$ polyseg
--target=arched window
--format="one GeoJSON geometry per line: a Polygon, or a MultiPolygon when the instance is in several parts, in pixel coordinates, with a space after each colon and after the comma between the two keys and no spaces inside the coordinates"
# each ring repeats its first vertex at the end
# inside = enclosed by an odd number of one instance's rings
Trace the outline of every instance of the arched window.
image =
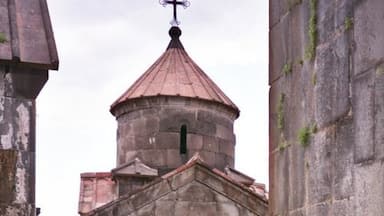
{"type": "Polygon", "coordinates": [[[187,152],[187,127],[186,125],[182,125],[180,131],[180,154],[186,154],[187,152]]]}

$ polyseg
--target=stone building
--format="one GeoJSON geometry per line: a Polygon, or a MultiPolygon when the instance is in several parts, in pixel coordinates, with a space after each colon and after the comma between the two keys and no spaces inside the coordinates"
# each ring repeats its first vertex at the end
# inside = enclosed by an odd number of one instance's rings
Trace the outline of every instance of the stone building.
{"type": "Polygon", "coordinates": [[[48,79],[48,70],[58,70],[58,58],[47,6],[45,0],[13,1],[0,0],[0,216],[34,216],[39,213],[35,209],[35,100],[41,90],[48,79]]]}
{"type": "Polygon", "coordinates": [[[270,64],[269,73],[270,95],[270,196],[269,215],[314,216],[327,215],[348,216],[355,215],[380,216],[384,215],[384,48],[384,2],[380,0],[270,0],[270,64]]]}
{"type": "Polygon", "coordinates": [[[172,27],[169,32],[171,40],[164,54],[120,97],[111,106],[111,113],[116,117],[118,125],[117,134],[117,167],[110,172],[102,173],[81,173],[81,184],[79,204],[79,213],[83,216],[110,215],[108,216],[146,215],[267,215],[267,199],[264,185],[255,183],[253,179],[233,169],[234,165],[235,137],[233,130],[234,121],[239,115],[239,109],[199,67],[188,55],[179,39],[182,31],[177,27],[172,27]]]}

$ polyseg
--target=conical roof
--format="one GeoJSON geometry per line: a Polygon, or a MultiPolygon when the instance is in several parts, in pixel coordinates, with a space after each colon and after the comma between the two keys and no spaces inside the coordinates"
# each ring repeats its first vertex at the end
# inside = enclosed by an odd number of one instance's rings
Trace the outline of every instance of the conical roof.
{"type": "Polygon", "coordinates": [[[174,96],[194,98],[220,103],[234,109],[238,115],[239,109],[224,93],[203,71],[188,55],[179,39],[182,31],[177,27],[172,27],[169,32],[171,39],[166,51],[161,56],[130,88],[111,105],[111,112],[119,105],[131,99],[135,99],[144,97],[163,96],[174,96]]]}

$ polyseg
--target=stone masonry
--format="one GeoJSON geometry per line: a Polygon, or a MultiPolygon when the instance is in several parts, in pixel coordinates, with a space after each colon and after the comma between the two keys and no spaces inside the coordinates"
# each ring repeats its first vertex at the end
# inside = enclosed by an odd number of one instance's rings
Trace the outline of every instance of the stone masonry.
{"type": "Polygon", "coordinates": [[[215,103],[194,99],[189,99],[174,97],[156,96],[158,97],[144,98],[133,100],[118,109],[115,113],[118,122],[117,141],[118,151],[117,160],[117,166],[139,157],[146,164],[151,167],[158,169],[161,175],[180,166],[186,162],[195,152],[199,152],[206,162],[212,166],[223,170],[227,166],[234,167],[235,136],[233,132],[233,125],[236,115],[224,106],[215,103]],[[187,141],[188,145],[188,150],[185,158],[179,152],[180,126],[184,124],[188,127],[187,141]]]}
{"type": "Polygon", "coordinates": [[[324,215],[351,216],[355,215],[382,216],[384,211],[384,83],[384,4],[382,0],[270,0],[270,63],[269,74],[270,96],[270,196],[269,215],[311,216],[324,215]]]}
{"type": "Polygon", "coordinates": [[[0,216],[36,216],[35,205],[35,100],[41,90],[48,79],[48,69],[58,69],[58,59],[47,7],[45,0],[20,1],[16,0],[0,0],[0,216]]]}

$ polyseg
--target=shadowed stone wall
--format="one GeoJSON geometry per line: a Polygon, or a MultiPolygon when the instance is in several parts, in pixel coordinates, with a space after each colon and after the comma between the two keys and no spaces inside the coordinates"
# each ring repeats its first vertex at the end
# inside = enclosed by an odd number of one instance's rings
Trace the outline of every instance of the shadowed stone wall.
{"type": "Polygon", "coordinates": [[[35,99],[48,78],[48,74],[46,70],[27,69],[14,66],[0,65],[0,215],[5,216],[35,216],[35,99]]]}
{"type": "Polygon", "coordinates": [[[380,216],[384,211],[384,47],[384,2],[380,0],[270,0],[270,66],[269,70],[270,102],[270,215],[288,215],[292,216],[311,215],[336,215],[340,216],[361,215],[380,216]]]}
{"type": "Polygon", "coordinates": [[[115,113],[118,123],[117,141],[118,145],[117,150],[117,164],[118,166],[130,161],[137,157],[145,164],[153,168],[159,169],[159,173],[163,174],[182,165],[196,152],[200,152],[200,154],[207,164],[213,167],[223,170],[227,164],[234,168],[234,158],[235,136],[233,132],[233,125],[234,121],[237,117],[234,111],[220,104],[197,99],[190,99],[182,97],[169,97],[158,96],[149,98],[141,98],[136,100],[132,100],[117,109],[115,113]],[[182,125],[187,125],[187,154],[180,154],[180,130],[182,125]]]}

